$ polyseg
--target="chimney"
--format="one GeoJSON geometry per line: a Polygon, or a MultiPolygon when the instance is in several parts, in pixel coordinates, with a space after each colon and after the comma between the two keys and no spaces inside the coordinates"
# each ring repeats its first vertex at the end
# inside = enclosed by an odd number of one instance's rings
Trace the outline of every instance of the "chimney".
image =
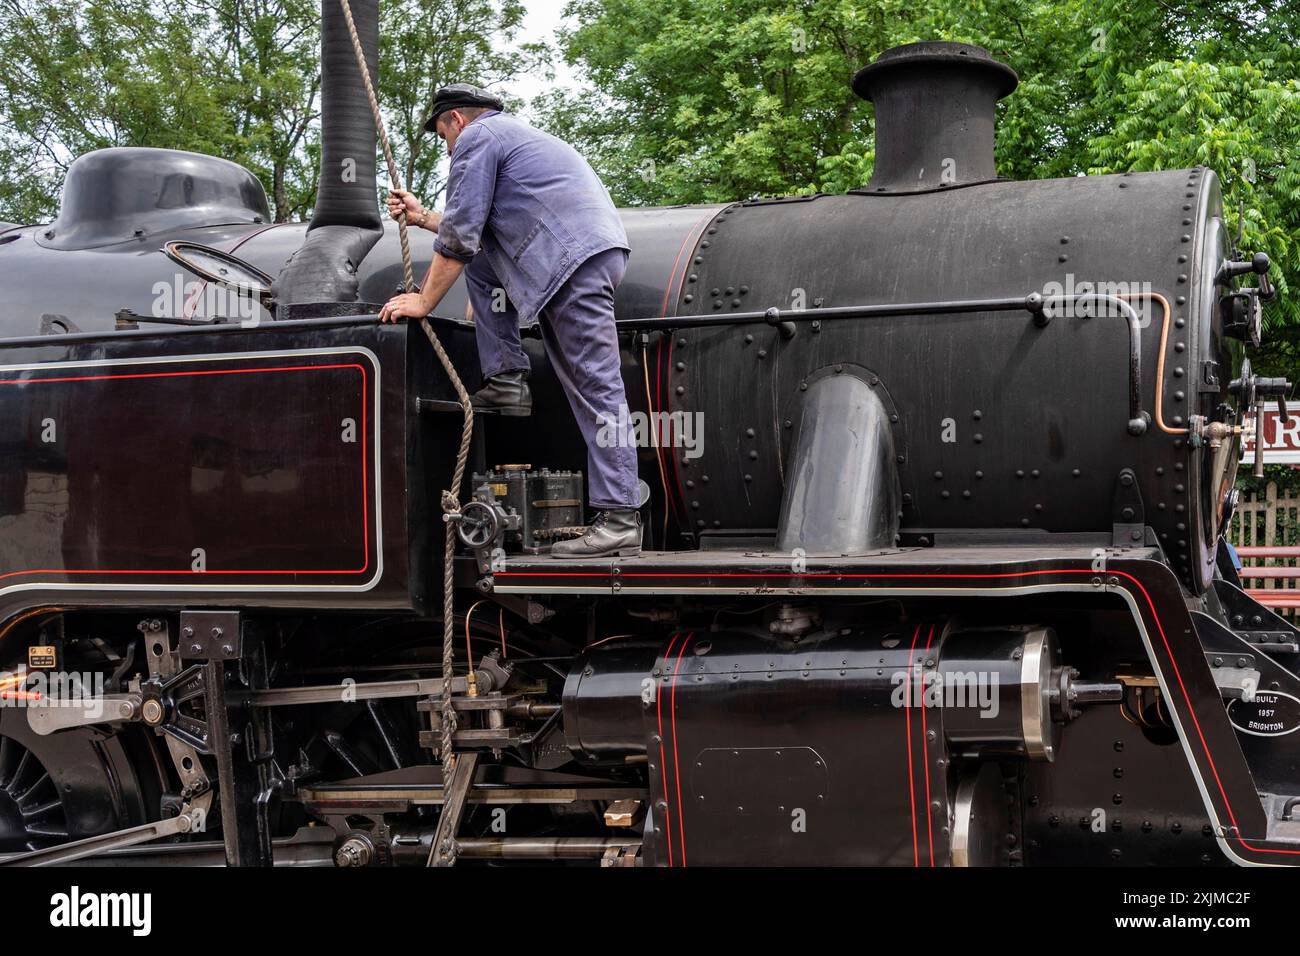
{"type": "MultiPolygon", "coordinates": [[[[304,244],[292,255],[273,286],[278,306],[356,302],[358,292],[357,268],[383,233],[376,187],[376,130],[340,0],[321,0],[321,152],[318,194],[304,244]]],[[[377,77],[379,0],[350,0],[350,6],[372,77],[377,77]]],[[[279,309],[278,318],[309,314],[304,309],[279,309]]]]}
{"type": "Polygon", "coordinates": [[[918,42],[889,49],[853,76],[853,92],[874,104],[876,153],[873,175],[864,191],[887,193],[919,192],[994,179],[995,108],[997,100],[1013,92],[1019,80],[1015,72],[979,46],[953,42],[918,42]]]}

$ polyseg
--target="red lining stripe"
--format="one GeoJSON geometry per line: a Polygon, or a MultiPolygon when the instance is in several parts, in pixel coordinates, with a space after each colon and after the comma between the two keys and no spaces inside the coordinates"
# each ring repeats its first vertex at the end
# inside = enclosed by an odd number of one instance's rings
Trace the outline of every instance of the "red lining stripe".
{"type": "Polygon", "coordinates": [[[913,692],[913,665],[916,643],[919,637],[920,626],[918,623],[909,652],[906,692],[904,698],[909,794],[909,807],[911,819],[912,840],[914,857],[914,867],[919,866],[919,855],[915,801],[914,773],[913,769],[910,710],[910,699],[913,692]]]}
{"type": "Polygon", "coordinates": [[[679,650],[675,668],[673,673],[670,703],[670,722],[673,736],[674,772],[676,779],[677,806],[679,825],[679,836],[682,866],[687,867],[684,831],[683,807],[681,793],[681,780],[678,749],[678,742],[675,719],[676,713],[675,697],[682,656],[688,643],[693,639],[693,632],[690,632],[682,644],[679,650]]]}
{"type": "MultiPolygon", "coordinates": [[[[925,775],[925,806],[930,866],[934,868],[933,819],[933,812],[931,806],[931,795],[928,759],[928,731],[926,719],[926,700],[924,686],[922,686],[921,703],[923,756],[925,775]]],[[[924,652],[927,660],[934,634],[934,624],[931,623],[924,652]]],[[[922,671],[922,684],[924,685],[924,665],[922,671]]]]}
{"type": "MultiPolygon", "coordinates": [[[[987,573],[897,573],[891,574],[813,573],[793,574],[789,573],[627,572],[622,574],[623,579],[640,577],[721,578],[760,578],[866,580],[993,580],[1035,577],[1046,575],[1095,575],[1090,567],[987,573]]],[[[1178,683],[1232,827],[1239,831],[1233,812],[1181,674],[1174,657],[1153,599],[1139,580],[1127,572],[1112,570],[1107,573],[1132,581],[1145,599],[1178,683]]],[[[608,572],[504,572],[497,576],[534,577],[609,577],[608,572]]],[[[1284,849],[1253,845],[1238,833],[1229,836],[1246,849],[1256,853],[1268,853],[1292,856],[1300,855],[1300,849],[1284,849]]]]}
{"type": "MultiPolygon", "coordinates": [[[[204,570],[176,569],[32,569],[0,573],[0,580],[20,576],[44,574],[70,576],[74,575],[223,576],[261,576],[354,575],[367,573],[370,565],[368,458],[370,443],[368,431],[368,371],[364,365],[356,363],[336,363],[319,365],[279,366],[188,370],[181,371],[0,379],[0,385],[21,385],[72,382],[104,381],[306,371],[356,369],[362,373],[361,407],[362,411],[362,457],[363,503],[362,516],[363,566],[359,569],[204,570]]],[[[202,360],[179,356],[175,360],[176,364],[202,360]]]]}
{"type": "MultiPolygon", "coordinates": [[[[695,221],[685,235],[667,280],[660,312],[660,316],[667,316],[670,301],[680,289],[686,276],[687,269],[683,266],[680,276],[678,271],[683,255],[688,248],[694,249],[703,235],[708,223],[719,210],[710,210],[695,221]]],[[[671,452],[671,443],[669,452],[673,465],[673,473],[676,486],[674,495],[665,487],[665,496],[673,499],[672,508],[680,531],[686,530],[686,505],[683,485],[678,467],[677,456],[671,452]]],[[[661,412],[665,407],[662,400],[662,379],[663,335],[659,342],[659,362],[656,378],[656,401],[661,412]]],[[[669,335],[669,350],[668,359],[670,376],[673,336],[669,335]]],[[[662,441],[660,447],[655,450],[662,465],[662,441]]],[[[662,425],[658,422],[660,435],[662,440],[662,425]]]]}
{"type": "MultiPolygon", "coordinates": [[[[661,681],[656,681],[656,712],[658,727],[658,734],[660,745],[660,762],[665,812],[665,829],[668,852],[668,866],[673,867],[673,851],[671,827],[671,805],[669,801],[668,784],[668,772],[665,753],[660,691],[661,681]]],[[[677,640],[678,635],[674,635],[665,651],[663,659],[664,675],[667,675],[667,661],[677,640]]]]}

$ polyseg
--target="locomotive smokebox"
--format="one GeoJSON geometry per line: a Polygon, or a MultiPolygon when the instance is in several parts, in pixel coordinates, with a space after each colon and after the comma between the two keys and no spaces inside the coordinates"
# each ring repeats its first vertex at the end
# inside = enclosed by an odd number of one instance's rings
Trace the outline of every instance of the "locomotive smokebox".
{"type": "Polygon", "coordinates": [[[875,165],[868,189],[879,192],[916,192],[996,179],[994,155],[996,101],[1014,90],[1019,80],[1015,72],[978,46],[948,42],[920,42],[889,49],[853,77],[853,92],[875,104],[875,165]]]}

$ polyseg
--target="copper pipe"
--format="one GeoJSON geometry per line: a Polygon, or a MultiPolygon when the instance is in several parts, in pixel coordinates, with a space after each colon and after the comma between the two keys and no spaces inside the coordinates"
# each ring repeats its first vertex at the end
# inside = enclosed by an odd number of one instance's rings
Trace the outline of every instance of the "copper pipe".
{"type": "Polygon", "coordinates": [[[0,631],[0,649],[3,649],[5,638],[20,624],[37,615],[62,612],[64,607],[46,606],[31,609],[9,620],[0,631]]]}
{"type": "Polygon", "coordinates": [[[1162,432],[1173,435],[1187,435],[1190,429],[1182,427],[1172,427],[1166,424],[1163,417],[1163,395],[1165,380],[1165,362],[1171,311],[1169,301],[1161,294],[1152,292],[1117,295],[1116,298],[1132,301],[1142,299],[1148,299],[1159,303],[1162,309],[1161,335],[1160,339],[1154,399],[1155,422],[1162,432]]]}

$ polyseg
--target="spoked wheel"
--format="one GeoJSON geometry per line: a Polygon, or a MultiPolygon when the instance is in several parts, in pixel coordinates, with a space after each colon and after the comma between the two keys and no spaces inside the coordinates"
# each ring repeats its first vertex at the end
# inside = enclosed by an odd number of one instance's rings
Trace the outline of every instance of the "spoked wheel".
{"type": "Polygon", "coordinates": [[[141,824],[159,817],[161,796],[167,779],[156,748],[139,729],[118,734],[90,729],[64,731],[44,737],[32,732],[22,708],[0,708],[0,854],[22,853],[141,824]]]}
{"type": "Polygon", "coordinates": [[[67,819],[61,796],[50,775],[39,759],[20,743],[0,735],[0,852],[17,852],[40,849],[68,840],[67,819]]]}

